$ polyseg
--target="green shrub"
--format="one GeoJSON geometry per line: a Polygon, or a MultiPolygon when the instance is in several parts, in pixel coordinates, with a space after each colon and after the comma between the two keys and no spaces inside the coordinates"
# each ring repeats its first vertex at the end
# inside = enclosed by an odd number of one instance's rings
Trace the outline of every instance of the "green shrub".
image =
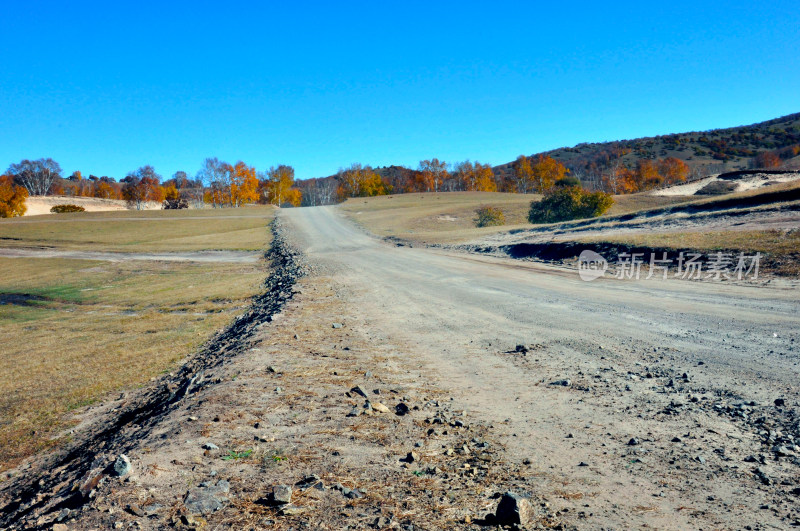
{"type": "Polygon", "coordinates": [[[529,212],[528,219],[530,223],[548,223],[600,216],[608,210],[613,204],[613,198],[609,194],[602,192],[590,192],[578,186],[567,186],[554,189],[546,194],[542,200],[532,202],[529,212]]]}
{"type": "Polygon", "coordinates": [[[566,176],[554,182],[554,186],[561,188],[563,187],[578,186],[578,187],[582,186],[581,180],[576,177],[572,176],[566,176]]]}
{"type": "Polygon", "coordinates": [[[474,220],[477,227],[500,226],[505,224],[505,218],[503,213],[500,209],[492,207],[482,207],[476,210],[477,218],[474,220]]]}
{"type": "Polygon", "coordinates": [[[58,205],[53,206],[50,210],[51,213],[63,213],[84,212],[85,208],[84,207],[72,204],[64,204],[58,205]]]}

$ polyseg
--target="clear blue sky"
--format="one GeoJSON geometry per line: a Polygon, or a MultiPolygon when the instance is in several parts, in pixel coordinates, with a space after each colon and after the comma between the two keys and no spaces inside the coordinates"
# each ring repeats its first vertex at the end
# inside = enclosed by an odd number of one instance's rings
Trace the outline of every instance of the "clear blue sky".
{"type": "Polygon", "coordinates": [[[796,0],[767,2],[564,2],[335,2],[105,2],[6,0],[0,9],[0,170],[24,158],[54,157],[65,171],[119,177],[147,163],[166,178],[179,169],[194,174],[205,157],[214,156],[233,162],[241,159],[261,170],[278,163],[293,164],[300,178],[328,175],[353,162],[410,165],[434,156],[449,161],[469,159],[498,164],[526,154],[578,143],[741,125],[800,111],[800,11],[796,0]]]}

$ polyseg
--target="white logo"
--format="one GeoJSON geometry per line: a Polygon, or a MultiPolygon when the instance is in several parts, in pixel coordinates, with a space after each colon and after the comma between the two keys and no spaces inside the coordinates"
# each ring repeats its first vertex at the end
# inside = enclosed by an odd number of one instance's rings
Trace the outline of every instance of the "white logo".
{"type": "Polygon", "coordinates": [[[599,254],[590,250],[583,250],[579,256],[578,261],[578,270],[580,278],[584,281],[591,281],[603,276],[604,276],[608,267],[608,262],[599,254]]]}

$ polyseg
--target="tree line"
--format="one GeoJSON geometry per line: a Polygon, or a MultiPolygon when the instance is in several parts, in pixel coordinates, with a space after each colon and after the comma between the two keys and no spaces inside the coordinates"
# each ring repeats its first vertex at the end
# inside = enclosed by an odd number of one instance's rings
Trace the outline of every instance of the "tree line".
{"type": "Polygon", "coordinates": [[[86,177],[78,170],[63,178],[61,166],[50,157],[36,160],[25,159],[9,166],[5,174],[0,177],[0,217],[12,217],[24,214],[24,202],[27,197],[51,195],[125,200],[131,208],[141,209],[151,202],[163,203],[165,208],[185,207],[193,203],[197,208],[207,204],[215,208],[236,207],[251,203],[272,204],[278,206],[297,206],[301,205],[302,193],[295,186],[294,168],[287,165],[278,165],[261,172],[241,161],[231,164],[216,158],[206,158],[193,179],[184,171],[176,171],[171,178],[164,180],[151,165],[146,165],[130,172],[119,180],[106,176],[99,177],[92,175],[86,177]]]}
{"type": "Polygon", "coordinates": [[[684,182],[689,174],[689,167],[682,161],[673,157],[657,160],[640,161],[635,167],[629,168],[622,163],[623,151],[611,162],[610,169],[595,186],[584,181],[582,172],[571,170],[554,158],[543,154],[528,156],[520,155],[510,166],[510,171],[500,171],[490,165],[468,160],[451,164],[436,158],[421,160],[415,169],[399,166],[375,168],[357,163],[342,169],[332,176],[298,181],[297,187],[302,191],[302,205],[307,206],[335,203],[350,198],[403,193],[472,191],[532,194],[546,194],[553,190],[556,183],[567,177],[573,177],[579,186],[614,194],[632,193],[684,182]]]}

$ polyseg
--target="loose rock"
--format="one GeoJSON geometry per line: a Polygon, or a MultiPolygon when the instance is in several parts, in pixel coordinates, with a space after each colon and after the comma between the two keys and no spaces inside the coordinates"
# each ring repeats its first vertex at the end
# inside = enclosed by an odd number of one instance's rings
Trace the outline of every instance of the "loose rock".
{"type": "Polygon", "coordinates": [[[219,480],[216,485],[211,485],[207,483],[202,483],[196,488],[192,489],[188,492],[184,502],[185,507],[190,513],[203,515],[211,513],[221,509],[228,500],[224,495],[228,493],[230,489],[229,483],[224,480],[219,480]]]}
{"type": "Polygon", "coordinates": [[[114,464],[114,471],[117,477],[122,477],[127,475],[132,471],[132,466],[130,461],[128,457],[124,454],[120,454],[116,460],[114,464]]]}
{"type": "Polygon", "coordinates": [[[291,503],[292,493],[292,487],[285,485],[278,485],[273,488],[273,494],[272,499],[274,503],[279,504],[287,504],[291,503]]]}
{"type": "Polygon", "coordinates": [[[511,525],[526,526],[530,524],[533,519],[533,509],[528,499],[510,492],[506,492],[502,497],[496,511],[496,522],[500,525],[511,525]]]}

